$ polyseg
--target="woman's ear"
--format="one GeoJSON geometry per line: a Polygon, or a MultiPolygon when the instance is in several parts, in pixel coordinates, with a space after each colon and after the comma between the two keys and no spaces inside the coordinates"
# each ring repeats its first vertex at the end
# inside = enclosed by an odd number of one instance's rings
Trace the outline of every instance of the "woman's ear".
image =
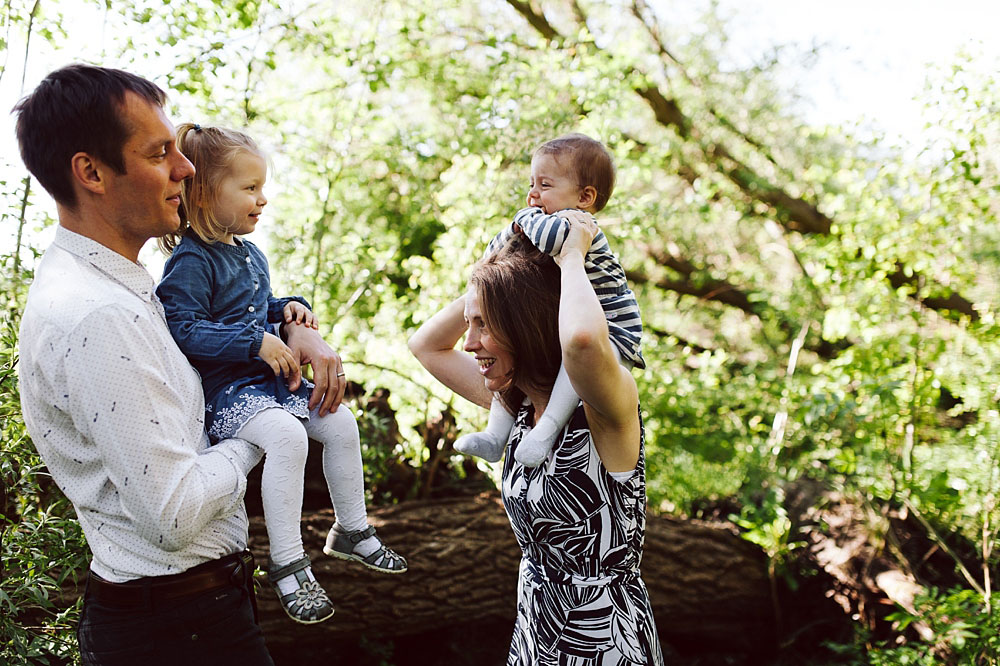
{"type": "Polygon", "coordinates": [[[71,171],[73,179],[77,184],[87,190],[96,194],[105,194],[105,182],[103,178],[102,171],[104,165],[100,164],[91,156],[84,152],[78,152],[71,157],[71,171]]]}
{"type": "Polygon", "coordinates": [[[587,185],[581,190],[579,196],[579,203],[578,208],[585,210],[591,208],[595,204],[597,197],[597,192],[595,187],[587,185]]]}

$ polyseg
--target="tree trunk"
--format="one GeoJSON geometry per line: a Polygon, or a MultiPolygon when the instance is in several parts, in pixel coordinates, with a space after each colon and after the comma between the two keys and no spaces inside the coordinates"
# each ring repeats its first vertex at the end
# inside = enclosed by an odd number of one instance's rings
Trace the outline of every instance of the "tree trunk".
{"type": "MultiPolygon", "coordinates": [[[[334,515],[328,510],[305,514],[302,533],[317,576],[334,601],[336,616],[319,626],[300,626],[286,617],[271,589],[258,590],[260,619],[270,649],[276,654],[305,654],[322,652],[324,644],[361,635],[384,637],[406,636],[450,627],[488,622],[512,628],[516,606],[516,582],[520,553],[496,491],[474,496],[403,503],[369,512],[370,520],[386,543],[408,558],[410,570],[402,575],[379,574],[354,563],[323,556],[322,546],[334,515]]],[[[649,516],[642,569],[665,650],[672,647],[685,652],[700,646],[725,644],[735,652],[758,653],[772,649],[774,629],[765,557],[759,549],[735,535],[730,529],[691,521],[649,516]]],[[[262,566],[267,560],[267,540],[262,519],[252,518],[251,547],[262,566]]]]}

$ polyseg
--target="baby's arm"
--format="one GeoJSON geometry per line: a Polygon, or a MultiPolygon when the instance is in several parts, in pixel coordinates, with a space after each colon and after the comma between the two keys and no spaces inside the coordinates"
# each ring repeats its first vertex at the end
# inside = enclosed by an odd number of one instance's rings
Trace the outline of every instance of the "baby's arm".
{"type": "Polygon", "coordinates": [[[243,361],[256,357],[260,351],[266,331],[254,321],[226,324],[212,320],[211,305],[214,285],[210,277],[212,272],[206,258],[196,253],[177,250],[167,263],[163,277],[156,290],[157,295],[162,303],[170,331],[182,352],[191,360],[243,361]]]}
{"type": "Polygon", "coordinates": [[[593,220],[593,216],[586,212],[577,210],[569,209],[553,214],[546,214],[541,208],[529,207],[521,210],[515,215],[514,223],[520,227],[535,247],[549,255],[555,257],[559,255],[569,230],[569,218],[577,216],[584,216],[589,220],[593,220]]]}
{"type": "Polygon", "coordinates": [[[504,246],[507,242],[515,233],[513,224],[505,227],[491,240],[484,255],[486,258],[504,246]]]}

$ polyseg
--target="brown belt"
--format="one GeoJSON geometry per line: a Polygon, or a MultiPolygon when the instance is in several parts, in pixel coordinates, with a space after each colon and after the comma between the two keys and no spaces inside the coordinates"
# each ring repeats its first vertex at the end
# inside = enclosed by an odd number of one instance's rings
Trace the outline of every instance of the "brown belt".
{"type": "Polygon", "coordinates": [[[124,583],[114,583],[106,580],[91,571],[88,578],[87,596],[103,604],[119,607],[138,607],[179,600],[228,586],[243,587],[248,585],[254,570],[254,558],[248,550],[199,565],[179,574],[142,578],[124,583]]]}

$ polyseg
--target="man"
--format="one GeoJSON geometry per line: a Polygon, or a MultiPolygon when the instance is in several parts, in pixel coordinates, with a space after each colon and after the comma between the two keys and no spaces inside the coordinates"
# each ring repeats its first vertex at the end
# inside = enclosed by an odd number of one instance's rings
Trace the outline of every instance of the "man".
{"type": "MultiPolygon", "coordinates": [[[[251,576],[254,562],[246,550],[248,523],[243,502],[247,473],[260,459],[261,451],[243,440],[225,440],[210,448],[204,429],[204,403],[200,379],[170,337],[150,274],[136,260],[145,241],[178,229],[181,182],[195,173],[191,163],[176,149],[173,127],[163,111],[165,93],[151,82],[123,71],[73,64],[48,75],[16,108],[19,147],[26,166],[56,201],[59,223],[55,240],[38,265],[20,330],[20,390],[25,420],[33,440],[58,485],[73,503],[93,555],[78,635],[84,664],[272,664],[256,619],[251,576]]],[[[325,412],[338,408],[345,386],[341,360],[311,328],[290,325],[282,334],[303,363],[313,363],[316,385],[310,405],[325,412]]],[[[288,381],[294,387],[301,381],[297,371],[288,381]]]]}

